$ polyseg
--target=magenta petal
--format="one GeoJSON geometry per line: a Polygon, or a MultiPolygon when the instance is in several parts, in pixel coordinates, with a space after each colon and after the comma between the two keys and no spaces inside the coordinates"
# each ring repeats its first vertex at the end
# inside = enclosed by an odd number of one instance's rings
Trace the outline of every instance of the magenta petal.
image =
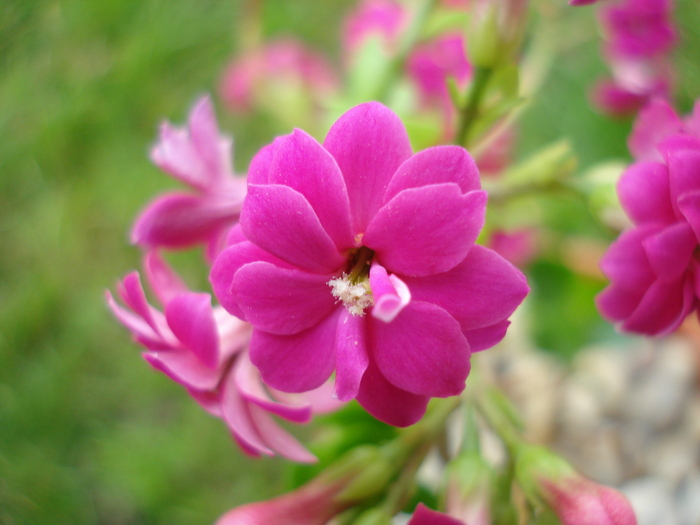
{"type": "Polygon", "coordinates": [[[464,332],[489,327],[505,320],[523,300],[529,291],[526,279],[522,272],[492,250],[475,244],[460,264],[448,272],[425,277],[407,278],[407,284],[411,290],[414,299],[436,304],[445,310],[458,321],[464,332]]]}
{"type": "Polygon", "coordinates": [[[694,294],[692,279],[688,278],[683,278],[673,282],[656,281],[649,288],[633,314],[624,321],[621,326],[622,330],[651,335],[663,335],[671,333],[677,329],[693,308],[694,294]]]}
{"type": "Polygon", "coordinates": [[[464,333],[469,343],[471,352],[473,353],[485,350],[494,346],[500,342],[505,337],[510,321],[504,320],[489,326],[477,329],[464,331],[464,333]]]}
{"type": "Polygon", "coordinates": [[[196,243],[205,241],[222,227],[236,219],[240,211],[241,201],[226,198],[206,197],[177,193],[171,193],[162,196],[152,201],[137,219],[131,234],[132,242],[147,246],[160,246],[168,248],[182,248],[196,243]]]}
{"type": "Polygon", "coordinates": [[[364,318],[350,314],[348,310],[343,307],[338,320],[338,330],[336,336],[336,345],[337,349],[335,393],[337,398],[341,401],[347,401],[355,398],[359,390],[362,377],[369,363],[366,345],[366,326],[364,318]]]}
{"type": "Polygon", "coordinates": [[[394,321],[389,324],[369,318],[369,338],[372,355],[380,371],[388,381],[397,387],[415,394],[433,397],[445,397],[459,394],[463,390],[466,378],[470,369],[470,350],[469,345],[457,321],[444,310],[436,305],[413,300],[394,321]]]}
{"type": "Polygon", "coordinates": [[[144,266],[148,282],[160,301],[164,305],[177,296],[188,292],[187,287],[179,277],[163,259],[158,252],[152,251],[147,254],[144,259],[144,266]]]}
{"type": "Polygon", "coordinates": [[[417,153],[404,162],[397,170],[390,182],[386,191],[383,202],[386,203],[404,189],[415,188],[434,184],[451,183],[456,183],[463,193],[480,189],[479,171],[474,160],[464,148],[449,145],[432,147],[417,153]]]}
{"type": "Polygon", "coordinates": [[[327,316],[335,308],[335,300],[327,283],[333,275],[321,275],[309,273],[295,269],[280,268],[271,263],[260,261],[247,264],[235,273],[232,290],[246,319],[257,329],[280,335],[293,334],[314,326],[327,316]]]}
{"type": "Polygon", "coordinates": [[[206,170],[207,182],[210,189],[220,183],[228,175],[232,175],[231,164],[231,152],[232,141],[228,138],[221,135],[219,131],[213,106],[209,97],[202,97],[194,107],[189,117],[189,125],[190,137],[200,159],[206,170]]]}
{"type": "Polygon", "coordinates": [[[356,399],[372,416],[390,425],[404,427],[414,424],[422,418],[425,413],[430,397],[411,393],[401,389],[388,382],[378,369],[371,361],[369,366],[363,376],[359,391],[356,399]]]}
{"type": "Polygon", "coordinates": [[[679,198],[677,203],[679,209],[692,228],[695,234],[697,242],[700,242],[700,191],[690,192],[683,195],[679,198]]]}
{"type": "Polygon", "coordinates": [[[224,250],[217,258],[211,270],[210,279],[214,293],[221,305],[230,313],[241,319],[245,320],[245,316],[238,303],[237,299],[232,290],[234,276],[241,267],[252,262],[263,261],[269,262],[283,268],[291,268],[291,266],[277,258],[248,241],[244,241],[235,244],[224,250]]]}
{"type": "Polygon", "coordinates": [[[380,263],[391,272],[409,276],[425,276],[449,270],[462,261],[474,243],[483,225],[487,192],[475,191],[463,195],[457,184],[447,183],[403,190],[379,211],[368,227],[363,240],[364,245],[374,250],[380,263]]]}
{"type": "Polygon", "coordinates": [[[370,271],[370,285],[374,301],[374,305],[371,311],[372,316],[387,323],[393,321],[396,317],[410,302],[411,298],[411,294],[408,286],[395,275],[388,276],[385,268],[375,260],[372,264],[370,271]]]}
{"type": "Polygon", "coordinates": [[[254,405],[248,405],[251,417],[255,425],[267,446],[282,456],[294,461],[302,463],[314,463],[317,461],[316,457],[312,454],[293,436],[277,424],[267,412],[259,407],[254,405]]]}
{"type": "Polygon", "coordinates": [[[154,368],[162,372],[175,381],[195,390],[209,391],[216,388],[220,379],[220,370],[206,366],[190,349],[173,348],[161,351],[151,351],[143,353],[144,359],[154,368]]]}
{"type": "Polygon", "coordinates": [[[218,343],[219,339],[211,305],[209,294],[199,293],[187,293],[177,297],[167,304],[165,313],[168,324],[175,336],[207,366],[214,368],[218,365],[219,351],[218,343]]]}
{"type": "Polygon", "coordinates": [[[697,245],[697,240],[690,225],[684,222],[680,222],[663,230],[656,234],[647,238],[642,243],[653,271],[656,275],[664,280],[676,280],[687,269],[694,249],[697,245]]]}
{"type": "Polygon", "coordinates": [[[423,503],[419,503],[407,525],[465,525],[464,522],[448,515],[428,508],[423,503]]]}
{"type": "Polygon", "coordinates": [[[629,282],[636,286],[648,287],[654,278],[654,274],[648,261],[647,256],[642,244],[644,240],[662,230],[664,226],[652,224],[630,229],[623,232],[610,246],[600,262],[600,267],[604,274],[613,282],[629,282]]]}
{"type": "Polygon", "coordinates": [[[311,205],[300,193],[289,187],[281,185],[269,184],[267,185],[249,185],[248,192],[241,218],[243,231],[248,239],[261,248],[299,268],[314,273],[333,273],[344,265],[345,259],[341,256],[332,240],[323,228],[311,205]]]}
{"type": "Polygon", "coordinates": [[[595,298],[596,305],[602,316],[610,322],[617,322],[626,319],[632,314],[639,304],[648,288],[641,286],[635,286],[635,283],[617,282],[612,282],[595,298]]]}
{"type": "Polygon", "coordinates": [[[324,146],[335,159],[344,177],[350,201],[353,230],[362,233],[382,205],[385,191],[392,176],[403,162],[411,156],[412,151],[407,133],[399,117],[388,108],[376,102],[369,102],[357,106],[349,110],[337,120],[331,128],[324,142],[324,146]]]}
{"type": "Polygon", "coordinates": [[[164,335],[160,326],[156,319],[156,315],[161,316],[160,312],[153,309],[147,301],[138,272],[132,272],[125,277],[118,287],[119,294],[125,303],[150,326],[157,335],[163,337],[164,335]]]}
{"type": "Polygon", "coordinates": [[[621,204],[628,215],[637,225],[646,222],[656,222],[671,223],[677,220],[671,203],[669,174],[668,167],[658,162],[646,161],[635,163],[624,172],[617,185],[617,190],[621,204]]]}
{"type": "Polygon", "coordinates": [[[661,160],[661,156],[655,147],[664,139],[682,130],[683,123],[669,103],[665,99],[657,98],[650,102],[639,112],[628,140],[628,148],[636,160],[661,160]]]}
{"type": "Polygon", "coordinates": [[[674,203],[686,193],[700,191],[700,178],[697,173],[700,173],[700,141],[692,137],[687,137],[680,135],[666,141],[662,146],[667,162],[669,170],[671,197],[674,203]]]}
{"type": "Polygon", "coordinates": [[[243,354],[237,359],[233,373],[234,375],[237,389],[246,400],[254,404],[267,411],[291,421],[298,423],[305,423],[311,420],[311,406],[308,402],[302,405],[294,405],[273,401],[268,394],[262,384],[259,372],[250,361],[247,355],[243,354]]]}
{"type": "Polygon", "coordinates": [[[286,392],[305,392],[320,386],[332,373],[336,363],[336,337],[338,316],[344,308],[340,307],[319,324],[302,332],[291,335],[275,335],[255,329],[252,335],[249,354],[252,362],[260,371],[264,382],[273,388],[286,392]]]}
{"type": "Polygon", "coordinates": [[[162,337],[154,331],[152,327],[140,316],[120,306],[114,299],[110,291],[106,291],[105,295],[108,306],[117,319],[136,337],[140,340],[162,341],[162,337]]]}
{"type": "Polygon", "coordinates": [[[314,210],[325,230],[334,241],[340,252],[354,247],[354,237],[350,224],[350,206],[344,179],[333,157],[314,139],[303,131],[297,129],[292,134],[276,139],[273,145],[274,154],[268,167],[269,171],[267,178],[268,183],[288,186],[302,194],[314,210]]]}

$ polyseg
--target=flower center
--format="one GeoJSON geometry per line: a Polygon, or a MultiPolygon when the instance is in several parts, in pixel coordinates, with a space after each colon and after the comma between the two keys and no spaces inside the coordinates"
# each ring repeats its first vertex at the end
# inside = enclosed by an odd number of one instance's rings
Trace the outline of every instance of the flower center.
{"type": "Polygon", "coordinates": [[[349,273],[343,273],[341,277],[335,278],[331,280],[327,283],[331,288],[332,295],[342,302],[347,309],[352,315],[363,316],[366,308],[373,306],[374,302],[369,282],[369,274],[371,262],[374,255],[374,251],[365,247],[361,247],[355,250],[351,250],[348,265],[349,273]]]}

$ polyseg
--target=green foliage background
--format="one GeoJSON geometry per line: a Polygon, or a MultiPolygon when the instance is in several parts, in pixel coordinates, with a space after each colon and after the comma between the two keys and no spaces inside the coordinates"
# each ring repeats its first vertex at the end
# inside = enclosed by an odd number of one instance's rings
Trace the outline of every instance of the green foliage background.
{"type": "MultiPolygon", "coordinates": [[[[240,45],[237,35],[245,26],[240,2],[213,0],[4,0],[0,6],[0,413],[0,524],[208,524],[233,505],[278,494],[285,484],[284,461],[278,459],[252,460],[240,453],[221,422],[208,416],[176,385],[144,364],[125,330],[112,319],[104,305],[104,290],[140,264],[138,250],[128,244],[128,230],[137,212],[158,192],[175,185],[147,161],[147,150],[163,117],[180,124],[198,94],[214,92],[224,65],[240,45]]],[[[625,140],[630,123],[611,122],[589,110],[585,90],[605,70],[599,56],[592,9],[579,9],[569,14],[566,23],[577,27],[579,38],[558,61],[544,88],[544,96],[530,107],[522,122],[522,155],[548,142],[568,135],[580,153],[582,167],[613,156],[627,159],[625,140]]],[[[555,258],[535,266],[532,310],[544,308],[533,333],[547,349],[567,355],[605,329],[590,300],[603,282],[588,282],[572,274],[555,258]]],[[[263,35],[296,34],[337,60],[340,19],[353,3],[349,0],[325,2],[309,0],[267,0],[263,12],[263,35]]],[[[222,128],[235,135],[236,167],[243,173],[255,150],[279,131],[262,116],[237,120],[222,113],[222,128]]],[[[685,111],[698,92],[698,15],[695,0],[682,2],[685,37],[689,44],[678,63],[696,66],[685,77],[678,94],[685,111]]],[[[552,207],[553,223],[579,225],[569,206],[552,207]]],[[[191,282],[207,282],[197,271],[198,255],[181,261],[191,282]]],[[[373,425],[356,424],[350,427],[371,434],[373,425]]],[[[612,235],[591,226],[596,236],[612,235]]],[[[301,430],[307,437],[319,431],[301,430]]]]}

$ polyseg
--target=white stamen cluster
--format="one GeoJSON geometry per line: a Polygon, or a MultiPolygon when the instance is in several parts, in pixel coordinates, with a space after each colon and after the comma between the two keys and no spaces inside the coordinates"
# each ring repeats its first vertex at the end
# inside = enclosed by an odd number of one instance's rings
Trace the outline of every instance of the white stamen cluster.
{"type": "Polygon", "coordinates": [[[343,276],[331,280],[327,283],[331,288],[331,292],[333,296],[342,301],[344,305],[351,314],[362,317],[366,308],[373,306],[374,302],[368,282],[352,283],[346,274],[341,275],[343,276]]]}

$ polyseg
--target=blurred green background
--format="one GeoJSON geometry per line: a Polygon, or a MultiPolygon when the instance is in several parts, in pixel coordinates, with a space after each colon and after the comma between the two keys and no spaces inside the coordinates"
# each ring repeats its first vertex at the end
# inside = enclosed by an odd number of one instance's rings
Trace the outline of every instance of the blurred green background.
{"type": "MultiPolygon", "coordinates": [[[[113,320],[104,304],[104,290],[141,263],[139,251],[128,243],[128,232],[134,216],[155,193],[176,185],[149,163],[147,153],[163,118],[182,124],[191,105],[201,93],[214,93],[226,62],[237,51],[246,22],[241,2],[214,0],[4,0],[0,6],[0,475],[0,524],[208,524],[233,505],[278,494],[284,483],[284,461],[277,459],[251,460],[238,451],[221,422],[205,414],[179,386],[148,368],[126,331],[113,320]]],[[[543,96],[529,108],[522,122],[522,155],[564,135],[572,139],[584,167],[612,157],[627,158],[625,139],[630,122],[613,122],[590,111],[585,90],[606,69],[600,60],[592,9],[580,9],[568,15],[562,27],[577,27],[578,40],[569,45],[543,87],[543,96]]],[[[534,331],[544,348],[566,355],[598,335],[610,332],[597,316],[591,299],[604,283],[577,276],[555,259],[539,261],[533,268],[534,307],[547,309],[534,331]]],[[[338,61],[340,21],[353,1],[267,0],[262,9],[262,35],[296,34],[338,61]]],[[[234,135],[236,168],[243,173],[256,149],[272,139],[275,125],[261,116],[236,119],[218,107],[223,129],[234,135]]],[[[685,111],[698,93],[697,0],[682,3],[687,41],[696,42],[679,56],[679,63],[696,65],[684,78],[678,96],[685,111]]],[[[571,219],[588,213],[584,206],[560,204],[551,208],[552,218],[566,232],[578,229],[606,238],[591,218],[571,219]]],[[[203,283],[206,277],[191,269],[188,278],[203,283]]]]}

